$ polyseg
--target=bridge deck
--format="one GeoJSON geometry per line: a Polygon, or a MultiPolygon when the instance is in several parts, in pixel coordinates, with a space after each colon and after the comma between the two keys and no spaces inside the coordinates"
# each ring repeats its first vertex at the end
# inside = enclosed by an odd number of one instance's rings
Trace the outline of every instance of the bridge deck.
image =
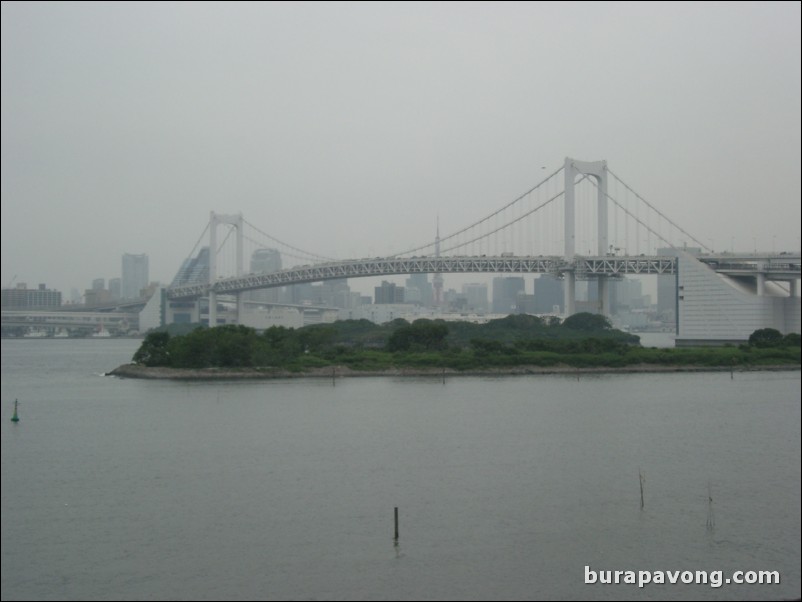
{"type": "MultiPolygon", "coordinates": [[[[574,270],[580,277],[584,274],[590,275],[657,274],[671,274],[675,268],[675,257],[651,257],[583,258],[568,262],[563,257],[498,256],[468,257],[439,257],[381,258],[350,260],[297,267],[270,273],[250,274],[239,277],[220,279],[212,289],[218,293],[230,293],[334,279],[368,277],[420,273],[504,273],[513,274],[536,273],[552,273],[557,275],[574,270]]],[[[168,291],[168,298],[175,299],[196,297],[207,294],[210,287],[206,283],[173,288],[168,291]]]]}
{"type": "MultiPolygon", "coordinates": [[[[231,294],[246,291],[335,279],[382,276],[421,273],[505,273],[509,274],[548,273],[559,275],[573,271],[578,278],[588,277],[657,274],[675,274],[677,259],[670,256],[640,256],[579,257],[569,260],[556,256],[482,256],[383,258],[349,260],[296,267],[269,273],[250,274],[218,280],[212,288],[217,294],[231,294]]],[[[800,278],[800,266],[798,257],[758,257],[710,256],[698,258],[717,271],[734,275],[754,275],[759,272],[778,279],[800,278]]],[[[204,283],[178,287],[168,290],[168,297],[172,299],[192,298],[207,295],[211,287],[204,283]]]]}

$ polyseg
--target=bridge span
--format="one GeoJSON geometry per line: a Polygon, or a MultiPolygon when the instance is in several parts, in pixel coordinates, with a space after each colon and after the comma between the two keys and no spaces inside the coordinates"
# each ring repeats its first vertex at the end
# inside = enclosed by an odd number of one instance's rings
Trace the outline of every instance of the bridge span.
{"type": "Polygon", "coordinates": [[[636,257],[575,257],[572,261],[556,256],[545,257],[515,256],[497,256],[466,256],[356,259],[302,266],[268,273],[251,274],[221,279],[212,284],[202,283],[171,288],[166,292],[169,299],[187,299],[207,295],[210,291],[219,294],[232,294],[253,290],[335,279],[400,275],[419,273],[548,273],[559,275],[572,271],[580,278],[584,276],[617,276],[641,274],[675,274],[676,258],[664,256],[636,257]]]}
{"type": "Polygon", "coordinates": [[[597,284],[598,311],[610,316],[612,283],[626,275],[655,275],[661,278],[665,298],[670,287],[666,277],[673,277],[674,312],[678,328],[694,321],[696,331],[688,338],[714,340],[744,339],[744,331],[770,326],[785,332],[799,330],[797,311],[801,253],[758,253],[756,238],[753,253],[735,253],[733,237],[730,253],[718,253],[689,233],[610,170],[606,161],[581,161],[567,156],[562,166],[510,202],[463,227],[441,236],[438,220],[434,240],[390,255],[338,261],[287,243],[247,222],[242,215],[211,214],[207,230],[209,243],[195,255],[203,234],[165,295],[174,305],[193,303],[196,298],[208,297],[209,323],[217,323],[217,295],[236,296],[238,308],[242,308],[243,292],[330,280],[415,274],[432,274],[434,305],[441,306],[444,273],[551,274],[562,280],[564,316],[576,313],[577,281],[594,280],[597,284]],[[251,273],[246,275],[244,245],[246,240],[258,245],[251,257],[251,273]],[[735,322],[715,321],[727,299],[727,314],[735,322]],[[291,257],[295,267],[282,269],[282,257],[291,257]],[[217,228],[227,230],[222,244],[218,241],[217,228]]]}
{"type": "MultiPolygon", "coordinates": [[[[335,279],[403,275],[418,273],[487,273],[528,274],[547,273],[561,276],[571,272],[576,278],[615,277],[627,275],[662,275],[677,274],[677,256],[614,256],[588,257],[576,256],[571,260],[558,256],[484,256],[415,257],[408,258],[398,257],[354,259],[300,266],[273,272],[247,274],[240,276],[219,279],[214,283],[200,283],[174,287],[167,290],[167,297],[175,300],[201,297],[213,292],[219,294],[234,294],[247,291],[335,279]]],[[[729,276],[760,278],[767,280],[793,281],[800,278],[800,255],[756,255],[710,254],[696,258],[715,271],[729,276]]]]}

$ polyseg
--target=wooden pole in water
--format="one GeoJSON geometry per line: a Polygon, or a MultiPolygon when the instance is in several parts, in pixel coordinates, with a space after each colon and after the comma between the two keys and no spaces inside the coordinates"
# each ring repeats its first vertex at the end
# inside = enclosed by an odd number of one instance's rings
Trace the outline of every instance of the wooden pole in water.
{"type": "Polygon", "coordinates": [[[397,542],[399,538],[399,522],[398,507],[394,507],[394,527],[395,525],[394,534],[394,541],[397,542]]]}
{"type": "Polygon", "coordinates": [[[12,415],[11,421],[15,423],[19,422],[18,411],[18,401],[15,397],[13,417],[12,415]]]}
{"type": "Polygon", "coordinates": [[[641,501],[641,510],[645,509],[644,508],[644,492],[643,487],[644,477],[642,473],[639,468],[640,495],[641,501]]]}

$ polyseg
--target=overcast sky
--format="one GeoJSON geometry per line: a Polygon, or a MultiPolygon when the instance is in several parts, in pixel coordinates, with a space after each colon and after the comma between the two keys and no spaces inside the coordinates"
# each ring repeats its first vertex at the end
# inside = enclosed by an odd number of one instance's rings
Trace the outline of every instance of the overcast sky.
{"type": "Polygon", "coordinates": [[[2,287],[13,281],[84,291],[95,277],[120,277],[122,253],[148,253],[152,279],[169,282],[207,224],[210,212],[242,213],[249,222],[301,248],[340,258],[384,255],[431,239],[438,213],[443,231],[450,232],[507,203],[571,157],[586,160],[606,159],[611,169],[682,226],[719,249],[800,249],[800,2],[723,3],[378,3],[30,3],[2,2],[2,287]]]}

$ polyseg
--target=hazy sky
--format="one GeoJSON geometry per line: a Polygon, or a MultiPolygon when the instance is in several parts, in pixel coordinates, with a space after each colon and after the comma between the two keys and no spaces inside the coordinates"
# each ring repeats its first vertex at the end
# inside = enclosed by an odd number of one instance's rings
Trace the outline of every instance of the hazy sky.
{"type": "Polygon", "coordinates": [[[681,225],[716,248],[800,248],[800,3],[723,3],[380,3],[24,3],[2,2],[2,287],[13,280],[83,291],[95,277],[119,277],[123,252],[149,254],[152,279],[169,281],[204,229],[211,211],[243,214],[248,221],[299,247],[340,258],[382,255],[431,239],[438,213],[444,231],[453,231],[518,196],[571,156],[585,160],[607,159],[610,168],[681,225]]]}

